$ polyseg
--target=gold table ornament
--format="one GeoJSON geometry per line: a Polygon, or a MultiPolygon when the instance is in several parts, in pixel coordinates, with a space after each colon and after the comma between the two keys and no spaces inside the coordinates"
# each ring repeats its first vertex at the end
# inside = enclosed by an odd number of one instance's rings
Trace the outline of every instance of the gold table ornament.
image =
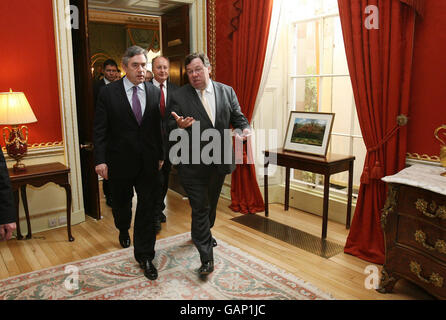
{"type": "MultiPolygon", "coordinates": [[[[440,151],[440,162],[442,167],[446,167],[446,144],[439,136],[439,134],[440,130],[445,129],[446,131],[446,125],[444,124],[443,124],[434,131],[434,134],[435,138],[441,142],[440,151]]],[[[446,176],[446,171],[441,174],[442,176],[446,176]]],[[[446,136],[446,133],[445,132],[441,133],[445,136],[446,136]]]]}

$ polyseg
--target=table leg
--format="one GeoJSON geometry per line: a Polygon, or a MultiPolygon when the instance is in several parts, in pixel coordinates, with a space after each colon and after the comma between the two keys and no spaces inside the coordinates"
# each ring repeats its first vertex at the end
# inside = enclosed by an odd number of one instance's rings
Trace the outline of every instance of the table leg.
{"type": "Polygon", "coordinates": [[[350,161],[349,166],[349,173],[348,192],[348,197],[347,210],[346,225],[346,229],[349,229],[350,227],[351,216],[352,204],[352,199],[353,179],[353,161],[350,161]]]}
{"type": "Polygon", "coordinates": [[[28,232],[26,239],[31,239],[32,237],[32,233],[30,219],[28,204],[27,199],[26,189],[26,185],[24,185],[20,187],[21,192],[22,200],[26,217],[28,232]]]}
{"type": "Polygon", "coordinates": [[[324,190],[323,209],[323,214],[322,233],[322,239],[325,239],[327,235],[328,212],[329,202],[329,187],[330,175],[325,173],[324,178],[324,190]]]}
{"type": "Polygon", "coordinates": [[[288,167],[286,167],[286,173],[285,190],[285,207],[285,211],[289,210],[289,199],[290,181],[290,168],[288,167]]]}
{"type": "Polygon", "coordinates": [[[17,239],[22,241],[23,237],[21,233],[20,225],[19,208],[19,194],[18,189],[17,189],[13,191],[15,201],[16,211],[16,221],[17,239]]]}
{"type": "Polygon", "coordinates": [[[72,200],[71,187],[69,183],[65,184],[61,186],[64,187],[66,191],[67,212],[67,226],[68,240],[71,242],[75,240],[71,233],[71,208],[72,200]]]}
{"type": "Polygon", "coordinates": [[[265,157],[264,172],[264,201],[265,211],[265,215],[267,218],[269,214],[268,201],[268,168],[269,162],[265,162],[267,161],[266,157],[265,157]]]}

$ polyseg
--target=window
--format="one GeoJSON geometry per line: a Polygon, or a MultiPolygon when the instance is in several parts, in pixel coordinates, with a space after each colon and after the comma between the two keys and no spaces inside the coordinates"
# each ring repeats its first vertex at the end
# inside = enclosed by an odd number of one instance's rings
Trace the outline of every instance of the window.
{"type": "MultiPolygon", "coordinates": [[[[286,2],[285,9],[287,13],[288,43],[288,104],[289,110],[319,112],[329,112],[336,113],[328,153],[351,154],[356,156],[354,175],[354,194],[356,194],[359,184],[366,151],[358,122],[352,88],[346,58],[341,25],[336,0],[291,0],[286,2]]],[[[293,183],[306,185],[311,188],[320,188],[323,184],[323,176],[308,172],[295,170],[292,175],[293,183]]],[[[342,193],[346,193],[348,182],[348,172],[332,175],[330,180],[332,191],[342,193]]]]}

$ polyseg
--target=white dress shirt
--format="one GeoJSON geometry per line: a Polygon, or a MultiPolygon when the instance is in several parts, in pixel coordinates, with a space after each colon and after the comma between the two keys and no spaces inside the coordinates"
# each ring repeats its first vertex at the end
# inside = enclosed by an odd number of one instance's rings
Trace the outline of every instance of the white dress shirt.
{"type": "MultiPolygon", "coordinates": [[[[137,86],[137,92],[140,102],[142,115],[144,115],[146,104],[146,96],[145,87],[144,83],[142,83],[137,86]]],[[[133,98],[133,88],[135,85],[128,80],[127,77],[123,77],[123,82],[126,94],[133,111],[132,96],[133,98]]]]}
{"type": "MultiPolygon", "coordinates": [[[[208,86],[206,88],[204,94],[210,108],[212,115],[212,122],[215,123],[216,117],[216,101],[214,89],[213,85],[212,80],[209,80],[208,86]]],[[[201,100],[201,90],[197,89],[196,90],[198,95],[201,100]]]]}
{"type": "MultiPolygon", "coordinates": [[[[166,79],[163,83],[163,90],[165,99],[165,103],[167,99],[167,81],[166,79]]],[[[157,88],[160,88],[160,83],[154,78],[153,77],[152,82],[157,88]]]]}

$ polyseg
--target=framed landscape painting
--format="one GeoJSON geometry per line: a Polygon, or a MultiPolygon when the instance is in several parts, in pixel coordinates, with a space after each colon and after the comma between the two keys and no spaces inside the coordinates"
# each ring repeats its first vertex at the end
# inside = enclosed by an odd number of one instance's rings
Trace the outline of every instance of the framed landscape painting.
{"type": "Polygon", "coordinates": [[[324,156],[326,155],[335,113],[324,113],[308,112],[292,111],[290,115],[288,126],[283,149],[289,151],[301,152],[320,156],[324,156]]]}

